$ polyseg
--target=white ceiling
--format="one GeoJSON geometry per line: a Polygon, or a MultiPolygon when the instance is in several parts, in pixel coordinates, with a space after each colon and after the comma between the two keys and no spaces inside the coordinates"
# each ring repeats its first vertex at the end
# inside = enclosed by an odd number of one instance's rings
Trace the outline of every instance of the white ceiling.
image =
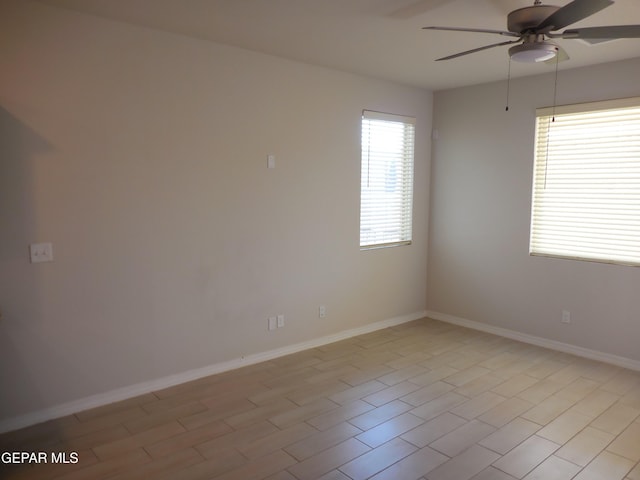
{"type": "MultiPolygon", "coordinates": [[[[472,27],[506,30],[506,15],[511,10],[533,4],[531,0],[103,0],[39,0],[44,3],[143,26],[214,41],[312,64],[325,66],[434,90],[487,82],[506,78],[508,63],[507,47],[499,47],[449,61],[435,62],[436,58],[481,46],[504,41],[505,37],[482,33],[427,31],[420,28],[428,25],[472,27]]],[[[576,40],[557,40],[572,58],[560,64],[560,70],[640,56],[640,39],[627,39],[592,45],[576,40]]],[[[640,24],[640,0],[617,0],[615,4],[570,27],[603,25],[640,24]]],[[[555,66],[542,64],[530,65],[513,62],[511,69],[512,76],[516,77],[553,71],[555,66]]],[[[567,4],[569,0],[557,0],[559,6],[567,4]]]]}

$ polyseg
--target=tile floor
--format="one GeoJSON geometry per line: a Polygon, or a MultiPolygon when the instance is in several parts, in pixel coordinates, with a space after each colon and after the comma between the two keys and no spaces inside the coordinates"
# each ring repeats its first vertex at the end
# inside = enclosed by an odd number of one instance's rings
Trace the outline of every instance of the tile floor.
{"type": "Polygon", "coordinates": [[[127,400],[0,436],[0,451],[78,452],[77,464],[0,465],[0,479],[84,479],[349,480],[514,480],[640,480],[640,372],[635,372],[432,320],[424,319],[127,400]]]}

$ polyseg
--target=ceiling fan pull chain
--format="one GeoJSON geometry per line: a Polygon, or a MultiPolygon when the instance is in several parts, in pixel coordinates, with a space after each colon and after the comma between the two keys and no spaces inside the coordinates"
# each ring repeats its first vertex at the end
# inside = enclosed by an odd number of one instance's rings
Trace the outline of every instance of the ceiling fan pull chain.
{"type": "Polygon", "coordinates": [[[554,86],[553,104],[552,117],[552,122],[555,122],[555,110],[557,102],[557,89],[558,75],[558,71],[559,55],[556,55],[555,73],[554,86]]]}
{"type": "Polygon", "coordinates": [[[505,111],[509,111],[509,104],[510,84],[510,80],[511,74],[510,76],[511,68],[511,58],[509,58],[508,67],[507,89],[506,100],[506,106],[505,111]]]}

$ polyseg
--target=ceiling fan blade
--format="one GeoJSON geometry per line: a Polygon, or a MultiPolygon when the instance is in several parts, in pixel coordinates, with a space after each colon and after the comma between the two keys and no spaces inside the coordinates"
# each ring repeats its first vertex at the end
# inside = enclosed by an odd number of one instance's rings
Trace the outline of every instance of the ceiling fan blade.
{"type": "Polygon", "coordinates": [[[614,3],[612,0],[574,0],[561,8],[541,22],[535,29],[537,31],[551,31],[560,29],[590,16],[614,3]]]}
{"type": "Polygon", "coordinates": [[[617,26],[611,26],[589,27],[566,30],[557,36],[564,39],[607,40],[627,38],[640,38],[640,25],[621,25],[617,26]]]}
{"type": "Polygon", "coordinates": [[[472,32],[475,33],[487,33],[503,35],[503,36],[520,37],[520,35],[516,33],[505,31],[485,29],[468,28],[460,27],[448,27],[430,26],[425,27],[421,27],[424,29],[448,31],[472,32]]]}
{"type": "Polygon", "coordinates": [[[555,65],[557,61],[558,62],[562,62],[570,59],[570,58],[566,51],[561,47],[557,46],[558,50],[556,56],[550,59],[543,62],[543,63],[548,64],[555,65]]]}
{"type": "Polygon", "coordinates": [[[459,53],[437,59],[435,60],[438,61],[449,60],[488,49],[500,46],[516,43],[520,42],[520,40],[512,40],[514,41],[509,41],[488,45],[459,53]]]}
{"type": "Polygon", "coordinates": [[[432,10],[453,0],[421,0],[400,8],[390,13],[389,16],[393,18],[402,19],[412,18],[413,17],[431,10],[432,10]]]}

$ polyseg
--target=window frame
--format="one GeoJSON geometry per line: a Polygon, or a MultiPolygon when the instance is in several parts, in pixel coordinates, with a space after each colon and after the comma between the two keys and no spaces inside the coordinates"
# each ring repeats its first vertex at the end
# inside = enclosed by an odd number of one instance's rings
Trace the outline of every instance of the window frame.
{"type": "Polygon", "coordinates": [[[529,255],[633,266],[640,266],[640,97],[617,99],[536,109],[536,119],[529,247],[529,255]],[[629,130],[620,130],[625,116],[630,122],[629,130]]]}
{"type": "Polygon", "coordinates": [[[359,223],[360,227],[359,247],[361,251],[409,245],[413,243],[413,206],[415,171],[415,132],[416,118],[408,116],[367,110],[363,110],[361,118],[360,209],[359,223]],[[388,136],[391,142],[383,143],[382,135],[388,136]],[[376,182],[376,187],[371,186],[371,176],[376,182]],[[382,229],[385,225],[389,228],[386,232],[382,229]],[[379,136],[373,139],[372,134],[379,136]]]}

